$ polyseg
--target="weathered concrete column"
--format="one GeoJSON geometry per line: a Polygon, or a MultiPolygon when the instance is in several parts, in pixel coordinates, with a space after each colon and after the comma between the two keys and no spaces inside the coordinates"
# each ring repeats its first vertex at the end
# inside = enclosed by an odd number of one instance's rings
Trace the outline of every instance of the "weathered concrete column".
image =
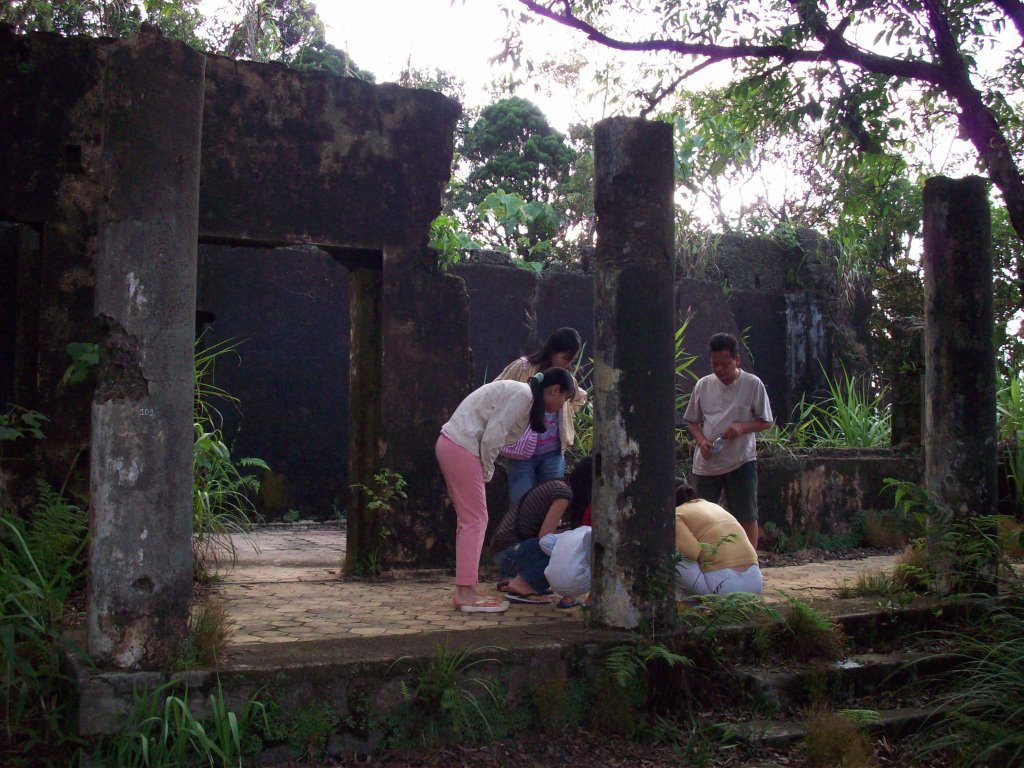
{"type": "Polygon", "coordinates": [[[441,428],[464,397],[479,383],[473,381],[473,365],[469,339],[469,302],[463,279],[439,271],[434,265],[438,256],[426,247],[425,225],[418,240],[410,236],[409,245],[384,247],[383,298],[382,436],[378,446],[378,461],[405,476],[408,500],[381,523],[388,534],[383,539],[383,560],[385,567],[437,566],[450,564],[454,559],[455,515],[447,500],[445,484],[433,450],[441,428]]]}
{"type": "MultiPolygon", "coordinates": [[[[925,359],[925,469],[927,489],[946,503],[929,521],[929,555],[938,573],[938,589],[945,593],[956,587],[956,572],[965,566],[941,545],[940,538],[954,519],[995,513],[997,497],[995,354],[992,345],[994,322],[990,214],[985,180],[974,176],[958,181],[942,177],[927,179],[924,190],[925,359]]],[[[968,577],[973,581],[984,575],[975,573],[968,577]]]]}
{"type": "Polygon", "coordinates": [[[893,353],[887,362],[891,383],[891,447],[896,448],[919,448],[922,443],[924,365],[924,325],[919,318],[903,318],[895,323],[893,337],[893,353]]]}
{"type": "Polygon", "coordinates": [[[186,46],[145,31],[115,44],[106,63],[102,174],[105,198],[100,208],[96,268],[95,312],[100,329],[100,363],[92,411],[91,522],[88,598],[88,650],[100,663],[126,669],[159,665],[184,637],[192,592],[191,523],[192,519],[193,363],[198,217],[199,161],[205,58],[186,46]]]}
{"type": "MultiPolygon", "coordinates": [[[[380,469],[381,415],[382,387],[381,374],[382,348],[382,268],[355,268],[350,275],[350,371],[349,418],[349,485],[372,486],[374,474],[380,469]]],[[[375,563],[379,566],[383,552],[382,523],[379,512],[367,508],[369,501],[364,492],[351,488],[347,506],[345,572],[349,574],[367,570],[375,563]]]]}
{"type": "Polygon", "coordinates": [[[674,574],[671,557],[674,552],[674,272],[673,245],[673,158],[671,125],[630,118],[611,118],[595,125],[595,209],[597,216],[595,287],[594,429],[595,479],[593,515],[593,616],[603,625],[634,629],[643,619],[663,617],[674,605],[674,574]]]}

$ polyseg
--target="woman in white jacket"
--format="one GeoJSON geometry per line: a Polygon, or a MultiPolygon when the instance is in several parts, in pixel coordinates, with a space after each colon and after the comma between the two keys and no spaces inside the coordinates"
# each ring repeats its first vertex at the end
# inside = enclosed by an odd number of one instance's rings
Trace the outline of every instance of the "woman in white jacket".
{"type": "Polygon", "coordinates": [[[455,607],[464,612],[499,612],[508,609],[508,602],[477,593],[479,563],[488,519],[484,484],[493,477],[495,459],[503,446],[516,441],[528,427],[543,432],[545,412],[556,412],[576,394],[575,382],[568,372],[560,368],[550,368],[531,377],[527,383],[503,380],[484,385],[465,398],[442,429],[434,449],[457,515],[455,607]]]}

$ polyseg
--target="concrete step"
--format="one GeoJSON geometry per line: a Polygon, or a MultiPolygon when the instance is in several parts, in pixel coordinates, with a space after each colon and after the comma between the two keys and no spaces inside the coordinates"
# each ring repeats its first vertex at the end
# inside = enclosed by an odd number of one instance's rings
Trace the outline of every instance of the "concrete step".
{"type": "Polygon", "coordinates": [[[893,692],[935,675],[955,668],[961,662],[955,654],[920,652],[899,652],[887,654],[870,653],[852,655],[838,662],[822,662],[804,665],[791,669],[769,669],[753,665],[740,665],[733,670],[742,687],[760,704],[777,711],[784,711],[805,706],[811,702],[826,699],[837,706],[844,706],[882,691],[893,692]]]}
{"type": "MultiPolygon", "coordinates": [[[[717,726],[722,732],[749,745],[777,749],[782,749],[801,741],[807,732],[802,721],[789,720],[751,719],[747,721],[735,723],[722,723],[717,726]]],[[[877,719],[862,721],[862,727],[873,735],[884,735],[895,738],[911,735],[926,726],[938,721],[946,715],[946,709],[939,707],[903,707],[905,708],[871,710],[877,715],[877,719]]]]}

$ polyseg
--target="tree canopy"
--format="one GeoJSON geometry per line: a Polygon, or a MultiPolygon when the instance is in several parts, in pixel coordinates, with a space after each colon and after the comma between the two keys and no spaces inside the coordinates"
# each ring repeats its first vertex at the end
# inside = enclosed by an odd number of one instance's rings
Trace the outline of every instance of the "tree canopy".
{"type": "Polygon", "coordinates": [[[106,3],[83,0],[8,0],[0,10],[0,23],[10,24],[18,31],[50,31],[62,34],[119,37],[138,30],[143,22],[157,26],[166,36],[181,40],[199,50],[259,61],[280,61],[300,69],[313,69],[373,81],[373,74],[358,68],[346,52],[326,42],[324,25],[317,12],[315,4],[309,0],[234,0],[233,12],[222,18],[208,18],[202,13],[199,0],[110,0],[106,3]]]}
{"type": "Polygon", "coordinates": [[[655,55],[656,82],[645,94],[649,112],[699,70],[723,62],[732,63],[733,86],[757,97],[747,101],[761,109],[760,121],[796,127],[804,117],[825,118],[836,132],[843,132],[856,153],[899,154],[918,133],[951,123],[974,147],[978,164],[1001,193],[1013,231],[1024,241],[1024,181],[1020,172],[1024,142],[1021,83],[1024,78],[1024,4],[1019,0],[962,0],[955,2],[896,0],[736,0],[730,3],[696,0],[518,0],[533,13],[572,28],[609,49],[655,55]],[[679,58],[668,65],[658,53],[679,58]]]}

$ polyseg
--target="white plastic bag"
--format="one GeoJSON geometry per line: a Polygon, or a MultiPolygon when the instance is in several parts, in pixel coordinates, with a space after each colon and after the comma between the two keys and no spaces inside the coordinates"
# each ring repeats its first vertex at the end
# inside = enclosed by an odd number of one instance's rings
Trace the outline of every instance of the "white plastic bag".
{"type": "Polygon", "coordinates": [[[581,526],[559,536],[548,565],[543,573],[555,592],[565,596],[576,597],[590,593],[592,571],[591,564],[591,526],[581,526]]]}

